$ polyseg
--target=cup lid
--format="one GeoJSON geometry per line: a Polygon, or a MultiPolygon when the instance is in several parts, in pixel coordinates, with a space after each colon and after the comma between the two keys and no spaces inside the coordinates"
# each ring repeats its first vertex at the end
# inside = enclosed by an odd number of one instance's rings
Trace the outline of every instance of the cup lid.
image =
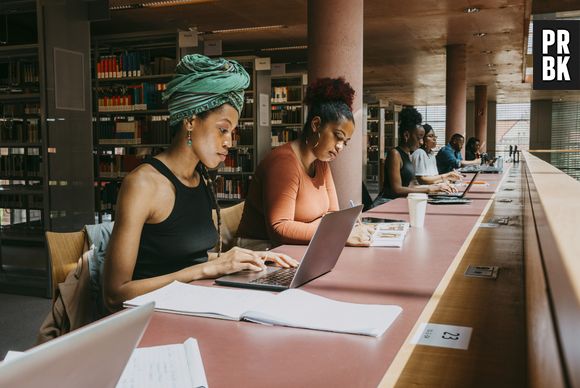
{"type": "Polygon", "coordinates": [[[425,193],[410,193],[409,195],[408,193],[408,198],[413,199],[428,199],[428,195],[425,193]]]}

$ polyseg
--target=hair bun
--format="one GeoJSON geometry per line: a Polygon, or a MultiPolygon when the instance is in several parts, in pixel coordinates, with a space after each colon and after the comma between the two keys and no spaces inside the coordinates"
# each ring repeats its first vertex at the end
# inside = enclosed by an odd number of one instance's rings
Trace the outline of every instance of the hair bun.
{"type": "Polygon", "coordinates": [[[330,102],[344,102],[351,111],[355,92],[349,83],[342,77],[338,78],[320,78],[311,83],[307,88],[306,95],[303,102],[309,106],[319,103],[330,102]]]}
{"type": "Polygon", "coordinates": [[[403,108],[399,114],[399,127],[405,130],[409,130],[414,128],[418,125],[420,125],[422,121],[422,117],[421,113],[417,111],[418,110],[411,106],[408,106],[403,108]]]}

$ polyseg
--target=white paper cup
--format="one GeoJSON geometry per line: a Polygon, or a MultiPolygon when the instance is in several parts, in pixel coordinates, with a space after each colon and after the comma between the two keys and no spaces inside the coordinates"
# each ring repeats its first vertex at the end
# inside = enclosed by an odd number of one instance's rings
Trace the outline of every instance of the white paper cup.
{"type": "Polygon", "coordinates": [[[409,211],[410,219],[410,227],[422,228],[424,224],[428,196],[424,193],[411,193],[407,195],[409,211]]]}

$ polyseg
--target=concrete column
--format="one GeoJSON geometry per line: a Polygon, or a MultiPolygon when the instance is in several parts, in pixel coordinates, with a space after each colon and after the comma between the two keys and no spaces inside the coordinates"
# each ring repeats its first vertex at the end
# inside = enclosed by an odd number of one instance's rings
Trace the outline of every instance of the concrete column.
{"type": "Polygon", "coordinates": [[[487,141],[487,85],[475,85],[475,125],[474,130],[476,138],[480,139],[481,148],[480,149],[481,153],[486,152],[488,144],[487,141]]]}
{"type": "Polygon", "coordinates": [[[308,77],[309,83],[320,77],[344,77],[355,90],[353,109],[356,129],[348,146],[331,165],[333,175],[341,208],[348,207],[350,199],[361,204],[361,189],[363,178],[363,136],[366,131],[363,121],[363,8],[363,0],[308,0],[308,77]]]}
{"type": "Polygon", "coordinates": [[[446,47],[447,51],[446,60],[446,137],[445,142],[449,141],[450,136],[455,133],[459,133],[465,136],[466,130],[466,52],[465,45],[450,45],[446,47]]]}

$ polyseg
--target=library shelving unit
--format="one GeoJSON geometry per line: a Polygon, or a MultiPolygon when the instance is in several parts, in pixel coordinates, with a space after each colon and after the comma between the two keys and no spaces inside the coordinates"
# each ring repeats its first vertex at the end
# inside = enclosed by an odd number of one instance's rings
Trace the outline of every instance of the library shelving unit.
{"type": "Polygon", "coordinates": [[[0,291],[45,296],[50,294],[49,266],[44,231],[76,231],[91,220],[93,199],[91,193],[92,171],[86,161],[90,159],[90,106],[83,105],[91,96],[83,90],[84,83],[89,82],[87,57],[89,49],[83,42],[89,36],[89,25],[83,5],[75,5],[65,12],[66,4],[50,4],[40,0],[36,2],[23,2],[23,7],[13,10],[7,7],[0,12],[5,24],[7,38],[0,47],[0,291]],[[65,71],[68,65],[76,66],[75,71],[65,71]],[[74,39],[66,39],[62,35],[73,34],[74,39]]]}
{"type": "Polygon", "coordinates": [[[270,100],[271,104],[271,147],[274,148],[296,139],[302,128],[306,115],[306,109],[303,103],[306,80],[305,74],[297,73],[293,74],[276,75],[271,77],[271,96],[270,100]]]}
{"type": "Polygon", "coordinates": [[[367,185],[378,184],[381,152],[380,151],[381,146],[382,130],[384,123],[384,108],[380,108],[379,105],[369,104],[366,109],[366,127],[367,131],[366,146],[366,152],[367,156],[366,161],[366,181],[367,185]]]}
{"type": "Polygon", "coordinates": [[[142,162],[144,158],[155,155],[167,148],[170,142],[169,115],[166,105],[162,103],[161,96],[166,87],[167,82],[172,78],[177,61],[177,32],[151,32],[143,33],[94,36],[92,40],[92,70],[93,110],[95,213],[95,222],[114,221],[117,196],[123,177],[142,162]]]}
{"type": "Polygon", "coordinates": [[[242,65],[250,76],[250,84],[244,94],[244,106],[240,116],[238,125],[233,135],[232,146],[226,159],[217,169],[216,183],[217,185],[216,192],[220,206],[227,206],[244,201],[255,170],[257,161],[256,154],[257,149],[256,144],[256,124],[258,112],[255,100],[257,81],[257,73],[255,69],[255,57],[251,56],[245,57],[230,57],[242,65]]]}
{"type": "Polygon", "coordinates": [[[396,109],[396,107],[389,107],[385,108],[384,119],[384,150],[385,152],[389,149],[397,146],[398,142],[398,111],[401,109],[396,109]]]}

